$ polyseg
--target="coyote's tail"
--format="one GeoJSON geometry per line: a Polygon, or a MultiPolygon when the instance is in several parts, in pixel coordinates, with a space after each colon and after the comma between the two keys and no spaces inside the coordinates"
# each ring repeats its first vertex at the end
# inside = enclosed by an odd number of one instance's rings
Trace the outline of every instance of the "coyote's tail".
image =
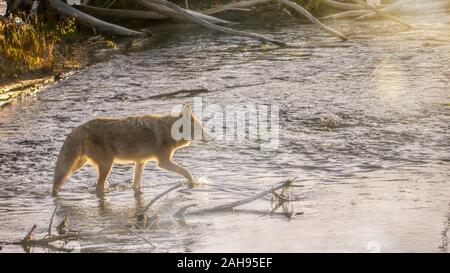
{"type": "Polygon", "coordinates": [[[59,153],[54,172],[54,178],[52,192],[53,196],[55,196],[62,185],[70,176],[73,172],[80,168],[86,162],[82,157],[82,148],[81,141],[71,133],[67,138],[64,143],[59,153]]]}

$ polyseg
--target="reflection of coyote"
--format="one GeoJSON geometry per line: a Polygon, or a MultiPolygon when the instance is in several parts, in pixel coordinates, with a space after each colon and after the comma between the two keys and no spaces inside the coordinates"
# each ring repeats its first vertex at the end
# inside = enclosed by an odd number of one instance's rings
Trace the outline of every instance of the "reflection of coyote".
{"type": "MultiPolygon", "coordinates": [[[[117,119],[95,119],[77,127],[69,134],[60,151],[57,161],[54,174],[53,195],[57,194],[64,181],[69,178],[72,173],[80,169],[88,162],[96,166],[98,171],[97,192],[102,193],[105,188],[105,182],[114,162],[130,162],[135,164],[133,184],[134,191],[139,191],[142,174],[147,161],[155,160],[160,168],[182,175],[189,180],[190,186],[195,182],[189,171],[171,160],[173,155],[177,149],[190,145],[191,140],[209,141],[213,139],[205,132],[201,122],[195,117],[189,105],[185,105],[178,116],[164,115],[150,115],[117,119]],[[187,130],[189,135],[183,138],[173,137],[172,129],[178,121],[190,125],[191,130],[187,130]],[[193,132],[201,132],[200,138],[193,132]]],[[[180,126],[186,133],[184,126],[180,126]]]]}

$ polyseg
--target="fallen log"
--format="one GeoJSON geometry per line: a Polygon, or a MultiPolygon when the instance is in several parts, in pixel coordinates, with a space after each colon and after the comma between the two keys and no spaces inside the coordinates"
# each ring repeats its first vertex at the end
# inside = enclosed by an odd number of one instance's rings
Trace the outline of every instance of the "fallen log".
{"type": "Polygon", "coordinates": [[[124,36],[139,36],[146,35],[142,32],[136,31],[117,25],[106,22],[89,15],[69,6],[65,3],[60,0],[47,0],[51,7],[64,16],[68,16],[76,18],[78,22],[88,26],[94,27],[101,31],[107,32],[115,35],[124,36]]]}
{"type": "Polygon", "coordinates": [[[342,10],[359,10],[363,8],[361,5],[354,4],[348,3],[344,3],[331,0],[322,0],[321,3],[329,7],[342,10]]]}
{"type": "Polygon", "coordinates": [[[286,43],[273,39],[254,33],[247,32],[243,31],[239,31],[221,26],[215,25],[188,11],[171,2],[164,0],[132,0],[139,4],[146,6],[150,8],[154,6],[163,6],[171,10],[171,13],[167,13],[166,10],[157,11],[169,17],[173,16],[173,12],[177,13],[176,18],[182,17],[186,20],[197,24],[207,28],[233,35],[248,37],[258,40],[265,43],[272,43],[279,46],[286,46],[286,43]]]}
{"type": "Polygon", "coordinates": [[[121,18],[128,19],[143,19],[141,20],[150,19],[166,19],[167,17],[159,13],[151,11],[130,10],[120,9],[114,9],[97,7],[93,6],[83,5],[74,5],[75,8],[86,13],[98,16],[107,17],[121,18]]]}
{"type": "MultiPolygon", "coordinates": [[[[387,13],[392,13],[400,11],[402,6],[408,2],[413,1],[411,0],[398,0],[398,1],[388,6],[378,10],[379,11],[382,13],[386,14],[387,13]]],[[[367,13],[356,18],[353,20],[362,20],[375,17],[380,15],[380,14],[373,10],[367,13]]],[[[373,7],[366,3],[364,3],[370,7],[373,7]]]]}
{"type": "Polygon", "coordinates": [[[322,23],[301,6],[291,1],[287,0],[275,0],[278,2],[293,9],[304,16],[310,21],[318,26],[323,30],[335,36],[344,41],[349,39],[346,36],[335,30],[327,26],[322,23]]]}
{"type": "MultiPolygon", "coordinates": [[[[193,22],[190,20],[178,12],[173,10],[173,8],[167,6],[162,4],[157,1],[133,0],[136,3],[151,10],[155,11],[166,16],[175,20],[187,22],[193,22]]],[[[199,18],[212,24],[231,24],[231,22],[214,17],[190,10],[186,10],[170,2],[168,2],[174,5],[181,9],[191,16],[199,18]]]]}
{"type": "Polygon", "coordinates": [[[368,13],[368,11],[366,10],[350,10],[342,12],[330,15],[320,18],[321,20],[325,20],[334,19],[334,20],[341,19],[357,17],[368,13]]]}
{"type": "Polygon", "coordinates": [[[234,2],[217,7],[202,11],[202,13],[211,15],[229,10],[242,9],[247,8],[272,2],[272,0],[250,0],[246,1],[234,2]]]}

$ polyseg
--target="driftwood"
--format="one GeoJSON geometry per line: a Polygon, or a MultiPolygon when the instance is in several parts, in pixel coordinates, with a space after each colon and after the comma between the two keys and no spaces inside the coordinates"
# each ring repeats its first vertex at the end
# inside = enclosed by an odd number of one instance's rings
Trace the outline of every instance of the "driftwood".
{"type": "MultiPolygon", "coordinates": [[[[270,213],[272,213],[284,204],[289,201],[286,196],[287,190],[297,178],[289,179],[283,182],[278,185],[254,195],[244,198],[244,199],[229,203],[215,206],[208,208],[200,209],[186,213],[186,209],[197,206],[197,204],[189,204],[182,207],[174,214],[174,217],[185,219],[184,218],[185,215],[201,215],[210,213],[231,211],[236,207],[244,205],[261,198],[269,194],[273,194],[274,198],[278,198],[280,205],[274,207],[270,213]],[[276,193],[276,191],[282,189],[284,190],[279,194],[276,193]]],[[[179,183],[155,196],[137,216],[138,221],[144,221],[147,216],[147,212],[154,203],[171,192],[179,188],[183,184],[179,183]]],[[[157,218],[156,214],[151,218],[157,218]]]]}
{"type": "MultiPolygon", "coordinates": [[[[30,247],[36,246],[43,247],[60,251],[69,252],[73,250],[62,247],[55,247],[52,243],[58,242],[63,243],[67,243],[67,241],[78,240],[83,237],[87,237],[98,236],[106,230],[110,229],[113,227],[108,227],[101,230],[97,232],[85,232],[69,230],[70,231],[60,234],[56,235],[51,233],[51,229],[53,218],[55,214],[57,208],[56,207],[50,221],[48,234],[39,239],[34,239],[33,234],[37,227],[36,223],[32,226],[23,239],[15,241],[0,241],[0,246],[13,245],[19,245],[23,247],[25,251],[29,251],[30,247]]],[[[118,226],[118,228],[125,230],[129,230],[142,239],[148,243],[153,248],[155,248],[153,244],[133,230],[126,225],[118,226]]],[[[60,225],[68,220],[66,216],[60,225]]]]}
{"type": "Polygon", "coordinates": [[[179,18],[181,17],[188,21],[192,22],[207,28],[222,32],[233,35],[248,37],[258,40],[265,43],[272,43],[279,46],[285,46],[287,45],[283,42],[260,35],[259,34],[242,31],[235,30],[227,27],[219,26],[205,20],[199,16],[191,12],[186,10],[171,2],[164,0],[132,0],[135,2],[149,8],[156,8],[154,7],[162,6],[166,8],[165,10],[159,10],[157,11],[169,17],[179,18]],[[168,8],[172,12],[167,12],[168,8]],[[174,17],[174,13],[177,15],[174,17]]]}
{"type": "Polygon", "coordinates": [[[93,15],[105,17],[123,18],[128,19],[166,19],[167,17],[159,13],[151,11],[130,10],[120,9],[114,9],[97,7],[93,6],[83,5],[76,5],[75,8],[79,10],[93,15]]]}
{"type": "MultiPolygon", "coordinates": [[[[390,5],[378,10],[380,12],[383,14],[387,13],[391,13],[400,11],[402,6],[406,3],[411,1],[413,0],[398,0],[398,1],[390,5]]],[[[361,20],[375,17],[380,15],[380,13],[378,13],[372,9],[371,8],[371,6],[364,2],[363,1],[365,7],[371,10],[371,11],[354,19],[355,20],[361,20]]]]}
{"type": "Polygon", "coordinates": [[[142,32],[136,31],[120,26],[103,21],[80,11],[76,9],[71,7],[65,3],[60,0],[48,0],[49,5],[63,15],[68,16],[75,17],[80,23],[97,28],[98,29],[115,35],[124,36],[135,36],[146,35],[142,32]]]}
{"type": "MultiPolygon", "coordinates": [[[[21,240],[13,241],[0,241],[0,246],[9,245],[21,245],[27,251],[33,246],[39,246],[66,252],[71,250],[63,247],[59,248],[52,245],[52,243],[59,242],[64,244],[71,240],[79,240],[83,237],[87,237],[98,236],[106,230],[116,227],[122,230],[128,230],[146,242],[152,249],[157,247],[144,236],[137,231],[134,227],[138,227],[145,231],[151,228],[155,222],[159,220],[159,213],[156,213],[152,216],[147,218],[147,213],[151,206],[163,197],[181,187],[183,183],[178,183],[155,196],[138,215],[138,223],[134,224],[120,223],[114,226],[108,227],[96,232],[87,232],[75,231],[68,229],[68,231],[58,231],[58,235],[52,234],[52,225],[54,217],[58,208],[55,208],[50,219],[50,223],[48,229],[48,233],[40,239],[35,239],[33,235],[37,227],[35,223],[21,240]],[[145,226],[140,225],[146,220],[145,226]]],[[[262,216],[269,214],[275,214],[275,210],[282,207],[284,212],[279,214],[289,217],[294,216],[293,209],[290,212],[286,205],[290,202],[288,191],[289,187],[296,187],[292,184],[297,178],[284,181],[278,185],[254,195],[245,198],[241,200],[221,205],[214,206],[210,208],[201,209],[190,212],[186,212],[187,209],[197,206],[196,204],[189,204],[182,207],[173,215],[179,221],[183,221],[186,215],[205,215],[211,213],[232,211],[236,207],[244,205],[268,195],[272,193],[272,209],[268,212],[255,211],[249,210],[250,213],[261,213],[262,216]],[[280,193],[275,192],[282,189],[280,193]]],[[[67,214],[63,221],[58,226],[67,225],[67,214]]],[[[303,213],[298,213],[294,215],[300,215],[303,213]]],[[[244,209],[242,212],[246,212],[244,209]]]]}
{"type": "Polygon", "coordinates": [[[49,232],[50,234],[45,235],[43,238],[39,239],[35,239],[33,238],[33,234],[38,225],[34,224],[23,239],[18,241],[6,241],[0,242],[1,245],[13,245],[32,246],[37,245],[44,246],[57,241],[63,241],[72,239],[76,239],[80,237],[81,233],[75,232],[70,232],[65,234],[57,235],[53,235],[49,232]]]}
{"type": "Polygon", "coordinates": [[[341,19],[357,17],[362,15],[367,14],[368,11],[366,10],[349,10],[347,11],[341,12],[334,14],[333,14],[320,18],[321,20],[336,19],[334,20],[341,19]]]}
{"type": "Polygon", "coordinates": [[[141,0],[132,0],[136,3],[151,10],[155,11],[166,16],[175,20],[187,22],[193,22],[189,18],[189,16],[202,19],[203,20],[212,24],[230,24],[231,22],[197,12],[190,10],[186,10],[170,2],[168,3],[172,4],[173,7],[161,3],[162,2],[167,2],[169,1],[163,1],[141,0]],[[185,16],[178,11],[183,10],[188,16],[185,16]],[[175,6],[180,10],[174,10],[173,6],[175,6]]]}
{"type": "Polygon", "coordinates": [[[342,10],[359,10],[363,8],[362,6],[356,4],[346,3],[339,2],[331,0],[322,0],[321,3],[329,7],[342,10]]]}
{"type": "Polygon", "coordinates": [[[251,7],[259,5],[266,4],[272,2],[272,0],[249,0],[247,1],[243,1],[235,2],[224,5],[219,6],[217,7],[202,11],[202,13],[211,15],[229,10],[237,10],[251,7]]]}
{"type": "Polygon", "coordinates": [[[251,202],[269,194],[273,193],[278,190],[281,189],[291,186],[292,184],[296,179],[297,178],[293,178],[283,182],[280,184],[267,190],[260,192],[260,193],[250,197],[237,201],[221,205],[219,205],[209,208],[201,209],[194,211],[186,213],[186,215],[195,215],[213,213],[217,212],[230,211],[234,209],[234,208],[251,202]]]}
{"type": "Polygon", "coordinates": [[[371,10],[380,16],[392,20],[401,24],[408,27],[409,28],[413,28],[413,26],[401,19],[387,13],[383,11],[379,10],[372,6],[360,0],[351,0],[354,2],[364,6],[365,7],[371,10]]]}
{"type": "MultiPolygon", "coordinates": [[[[166,0],[132,0],[137,4],[145,8],[149,9],[149,11],[122,9],[111,9],[109,8],[114,1],[109,1],[100,7],[87,5],[88,1],[85,1],[75,9],[69,6],[61,0],[49,0],[49,5],[62,14],[75,17],[81,23],[115,35],[145,35],[144,33],[106,22],[86,13],[89,13],[96,16],[135,19],[170,19],[197,24],[204,27],[229,34],[234,35],[252,38],[260,41],[264,43],[272,43],[279,46],[287,46],[284,42],[254,33],[237,30],[219,25],[220,24],[230,24],[231,22],[211,16],[213,14],[229,10],[249,10],[247,8],[272,2],[279,3],[293,10],[307,18],[308,20],[323,30],[342,40],[349,40],[345,35],[325,25],[311,14],[304,8],[298,4],[290,0],[248,0],[231,3],[199,12],[187,9],[188,5],[187,0],[185,4],[186,9],[166,0]]],[[[401,10],[416,11],[420,8],[432,7],[437,8],[448,6],[448,1],[439,1],[432,3],[422,4],[415,7],[406,4],[413,0],[399,0],[392,4],[372,6],[361,0],[353,0],[354,4],[340,2],[336,0],[323,0],[323,4],[336,9],[344,10],[344,12],[327,16],[320,19],[336,19],[354,17],[358,20],[380,16],[397,22],[410,28],[413,26],[402,20],[390,14],[401,10]]],[[[15,0],[19,2],[27,0],[15,0]]]]}
{"type": "Polygon", "coordinates": [[[323,30],[337,37],[342,40],[348,40],[348,38],[344,35],[333,29],[327,26],[322,23],[308,12],[308,11],[299,5],[291,1],[287,0],[276,0],[276,1],[293,9],[304,16],[310,21],[318,26],[323,30]]]}

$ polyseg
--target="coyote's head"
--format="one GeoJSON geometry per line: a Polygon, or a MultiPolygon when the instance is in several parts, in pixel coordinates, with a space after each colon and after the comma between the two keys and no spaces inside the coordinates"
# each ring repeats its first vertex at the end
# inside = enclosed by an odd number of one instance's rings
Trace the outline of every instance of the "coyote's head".
{"type": "Polygon", "coordinates": [[[205,129],[201,121],[196,117],[191,108],[190,105],[184,104],[182,109],[178,116],[179,118],[173,123],[171,132],[172,136],[175,140],[197,141],[210,142],[214,140],[214,139],[205,129]]]}

